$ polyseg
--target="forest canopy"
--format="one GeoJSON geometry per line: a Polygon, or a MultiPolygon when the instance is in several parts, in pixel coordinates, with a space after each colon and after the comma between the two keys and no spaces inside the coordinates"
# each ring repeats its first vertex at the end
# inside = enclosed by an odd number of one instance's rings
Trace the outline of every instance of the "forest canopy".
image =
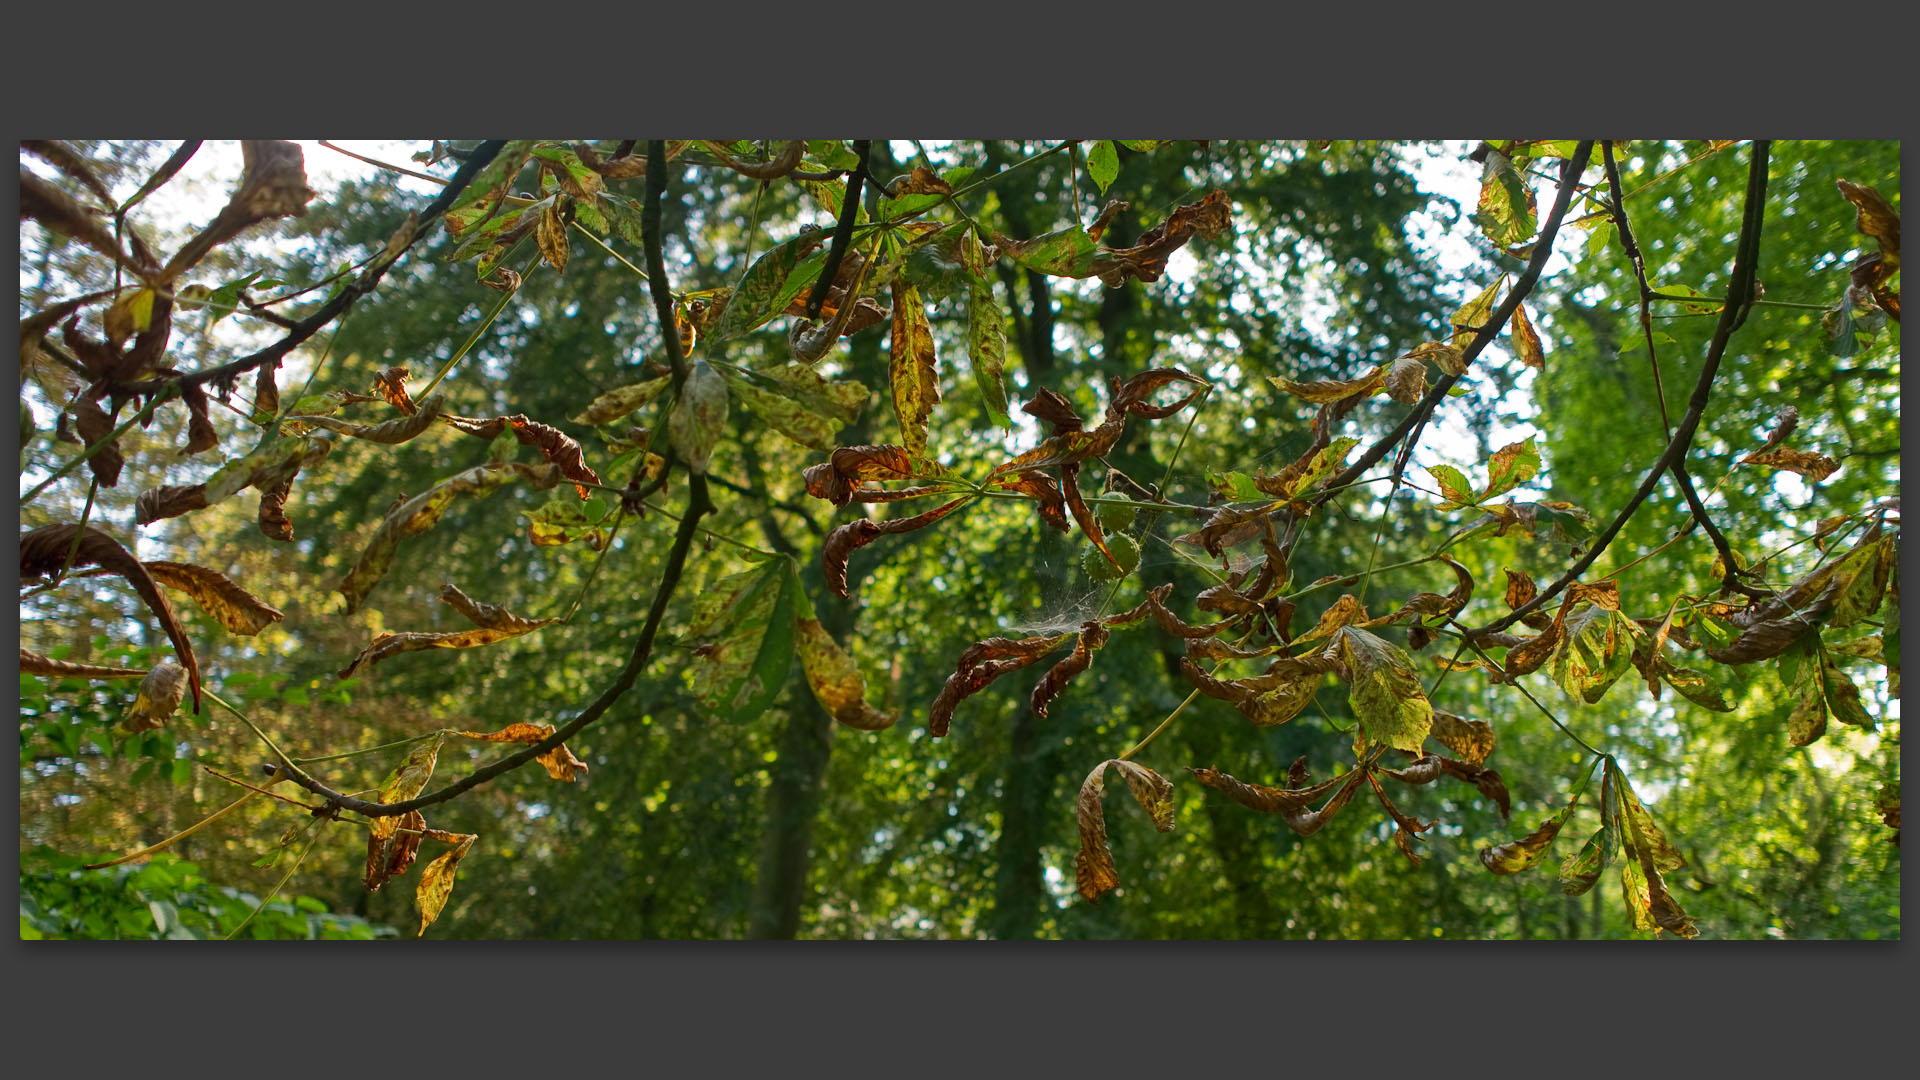
{"type": "Polygon", "coordinates": [[[35,140],[21,142],[21,933],[23,938],[1895,938],[1899,937],[1899,148],[1893,141],[618,140],[354,143],[35,140]]]}

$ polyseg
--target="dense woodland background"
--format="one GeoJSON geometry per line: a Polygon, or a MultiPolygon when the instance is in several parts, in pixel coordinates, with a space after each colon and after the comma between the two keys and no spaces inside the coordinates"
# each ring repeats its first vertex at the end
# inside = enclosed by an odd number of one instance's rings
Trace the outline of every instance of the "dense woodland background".
{"type": "MultiPolygon", "coordinates": [[[[1582,808],[1545,865],[1510,877],[1489,873],[1477,852],[1522,837],[1565,805],[1593,758],[1513,688],[1457,671],[1431,692],[1435,707],[1492,724],[1511,818],[1471,785],[1443,782],[1394,792],[1401,812],[1441,824],[1417,837],[1418,866],[1396,849],[1393,823],[1366,794],[1311,837],[1192,782],[1189,765],[1279,786],[1298,757],[1321,779],[1350,766],[1354,715],[1333,683],[1291,724],[1259,728],[1223,700],[1196,699],[1138,758],[1174,781],[1174,829],[1163,833],[1116,793],[1106,822],[1121,886],[1092,904],[1075,893],[1076,799],[1089,769],[1139,742],[1188,697],[1181,641],[1149,626],[1117,633],[1042,719],[1026,706],[1037,666],[962,703],[945,738],[928,736],[928,710],[967,645],[996,634],[1076,629],[1109,595],[1082,567],[1083,539],[1043,527],[1022,501],[983,500],[946,522],[857,551],[846,601],[823,586],[822,537],[860,511],[808,497],[800,469],[824,460],[735,404],[710,468],[720,542],[697,546],[652,663],[632,692],[569,745],[591,771],[570,785],[525,767],[436,808],[434,827],[480,837],[431,936],[474,938],[1638,938],[1616,882],[1564,896],[1553,870],[1598,823],[1582,808]],[[696,699],[694,642],[674,639],[701,594],[743,567],[737,543],[796,556],[820,623],[860,661],[871,703],[901,719],[873,733],[837,725],[799,676],[751,723],[717,718],[696,699]]],[[[958,202],[983,231],[1022,240],[1091,219],[1107,198],[1126,199],[1101,243],[1119,247],[1216,188],[1233,200],[1231,233],[1193,242],[1157,282],[1049,277],[1003,258],[989,270],[1004,323],[1013,431],[998,426],[968,361],[968,289],[954,266],[916,265],[941,365],[927,448],[955,472],[978,477],[1043,434],[1017,407],[1046,386],[1097,418],[1114,380],[1173,365],[1215,384],[1191,413],[1130,426],[1106,462],[1184,504],[1207,504],[1219,478],[1280,468],[1308,446],[1315,407],[1267,379],[1345,380],[1449,333],[1449,315],[1526,260],[1488,241],[1470,206],[1421,190],[1422,161],[1465,156],[1474,144],[1168,142],[1142,152],[1110,144],[1112,178],[1090,166],[1096,144],[873,141],[869,172],[883,181],[924,165],[969,191],[958,202]]],[[[558,493],[514,490],[456,502],[351,616],[335,590],[387,506],[488,459],[490,444],[441,427],[395,448],[344,438],[291,489],[292,544],[261,537],[255,494],[136,529],[133,499],[152,487],[196,481],[245,448],[250,377],[230,409],[213,408],[221,449],[183,459],[188,416],[176,406],[124,436],[125,474],[93,492],[79,469],[21,507],[21,529],[90,518],[141,556],[213,566],[286,614],[255,637],[235,637],[183,602],[206,682],[298,757],[334,754],[450,727],[482,731],[568,718],[614,677],[660,575],[675,523],[658,514],[624,525],[609,552],[533,543],[527,517],[558,493]],[[466,628],[436,595],[444,583],[528,617],[574,617],[489,648],[411,652],[336,679],[377,632],[466,628]]],[[[1611,754],[1688,864],[1665,878],[1705,938],[1898,938],[1899,711],[1876,642],[1835,656],[1876,730],[1835,723],[1811,746],[1788,744],[1794,698],[1771,663],[1730,668],[1729,711],[1713,711],[1628,674],[1592,705],[1541,672],[1520,683],[1585,741],[1611,754]]],[[[1871,185],[1898,207],[1897,143],[1782,141],[1771,145],[1758,303],[1732,339],[1687,463],[1734,549],[1779,588],[1846,551],[1808,541],[1820,520],[1867,513],[1899,491],[1899,322],[1833,329],[1856,257],[1874,249],[1837,181],[1871,185]],[[1790,404],[1801,416],[1791,444],[1841,462],[1826,480],[1745,464],[1790,404]]],[[[236,926],[294,862],[280,848],[302,814],[262,798],[151,860],[92,872],[77,867],[161,840],[233,800],[237,791],[200,767],[257,777],[263,747],[247,728],[214,709],[133,736],[114,733],[138,682],[21,677],[22,936],[217,936],[236,926]]],[[[281,392],[370,391],[379,372],[406,365],[417,381],[469,347],[438,391],[465,416],[521,414],[566,430],[598,467],[619,453],[574,416],[600,393],[646,378],[664,352],[637,231],[612,213],[604,231],[576,219],[562,273],[528,236],[501,261],[525,276],[515,292],[487,287],[443,230],[426,237],[346,316],[288,359],[281,392]]],[[[1504,334],[1443,403],[1405,478],[1430,488],[1429,465],[1452,464],[1477,480],[1493,450],[1535,432],[1543,471],[1515,495],[1570,502],[1607,522],[1666,446],[1629,258],[1609,221],[1577,199],[1548,272],[1525,305],[1546,346],[1544,367],[1526,368],[1504,334]]],[[[1724,296],[1746,191],[1749,143],[1638,141],[1615,146],[1646,274],[1662,291],[1724,296]]],[[[664,260],[681,294],[736,285],[753,258],[811,224],[831,231],[839,208],[803,183],[681,164],[663,205],[664,260]]],[[[213,289],[259,272],[292,293],[378,251],[426,189],[381,176],[326,192],[301,216],[218,249],[186,279],[213,289]]],[[[1315,515],[1290,567],[1296,585],[1420,559],[1474,518],[1423,489],[1358,488],[1315,515]]],[[[413,936],[412,882],[365,891],[363,830],[329,823],[283,891],[248,927],[255,936],[413,936]]],[[[144,668],[169,655],[167,640],[116,578],[80,576],[47,591],[23,581],[21,646],[67,661],[144,668]]],[[[1624,609],[1652,618],[1720,588],[1715,548],[1699,530],[1671,543],[1690,513],[1669,479],[1630,521],[1586,580],[1617,576],[1624,609]]],[[[107,260],[34,222],[22,222],[21,317],[113,281],[107,260]]],[[[46,360],[23,364],[22,493],[76,455],[54,423],[81,380],[46,360]]],[[[885,322],[840,341],[821,367],[875,391],[839,444],[895,443],[885,322]]],[[[1165,514],[1140,523],[1141,562],[1109,611],[1168,581],[1183,598],[1209,585],[1207,553],[1174,540],[1198,524],[1165,514]]],[[[1567,542],[1512,533],[1451,546],[1496,615],[1508,567],[1549,582],[1568,565],[1567,542]]],[[[1720,308],[1661,303],[1653,324],[1668,409],[1683,411],[1720,308]]],[[[191,372],[272,340],[280,330],[241,309],[204,333],[206,309],[178,313],[167,363],[191,372]]],[[[1442,564],[1381,571],[1302,603],[1296,633],[1345,590],[1380,614],[1455,582],[1442,564]]],[[[124,202],[177,144],[72,142],[124,202]]],[[[728,344],[727,359],[750,367],[786,359],[785,318],[728,344]]],[[[1341,432],[1371,443],[1408,409],[1378,396],[1346,416],[1341,432]]],[[[226,200],[215,190],[192,222],[133,219],[166,252],[226,200]]],[[[341,789],[375,789],[398,759],[347,759],[341,789]]],[[[449,744],[439,762],[447,777],[498,754],[488,743],[449,744]]],[[[1543,155],[1525,178],[1545,217],[1560,163],[1543,155]]],[[[1897,611],[1897,592],[1878,616],[1833,637],[1863,642],[1897,611]]],[[[1413,653],[1429,688],[1446,642],[1413,653]]],[[[638,206],[643,179],[607,183],[638,206]]],[[[328,296],[324,287],[290,303],[292,317],[328,296]]],[[[449,176],[451,160],[406,166],[449,176]]]]}

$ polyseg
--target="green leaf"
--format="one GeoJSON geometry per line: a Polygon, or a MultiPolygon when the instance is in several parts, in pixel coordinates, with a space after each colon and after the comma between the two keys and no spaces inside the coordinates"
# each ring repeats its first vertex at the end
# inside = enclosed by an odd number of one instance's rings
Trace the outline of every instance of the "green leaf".
{"type": "Polygon", "coordinates": [[[825,170],[851,170],[859,166],[859,156],[841,140],[808,140],[807,145],[807,159],[825,170]]]}
{"type": "Polygon", "coordinates": [[[1437,483],[1446,501],[1441,504],[1440,509],[1449,510],[1476,503],[1470,482],[1459,470],[1451,466],[1443,464],[1426,468],[1437,483]]]}
{"type": "Polygon", "coordinates": [[[1353,625],[1339,628],[1335,643],[1350,679],[1349,702],[1358,721],[1355,749],[1358,754],[1377,743],[1418,754],[1431,729],[1432,708],[1407,654],[1384,640],[1353,625]]]}
{"type": "Polygon", "coordinates": [[[749,269],[722,312],[711,336],[714,342],[724,341],[752,331],[772,320],[788,303],[817,278],[824,264],[823,237],[820,232],[809,232],[789,239],[763,254],[749,269]],[[818,259],[804,259],[810,253],[820,254],[818,259]]]}
{"type": "Polygon", "coordinates": [[[969,359],[973,376],[990,419],[998,426],[1011,428],[1004,378],[1006,352],[1005,315],[995,298],[993,282],[985,273],[984,254],[978,236],[970,234],[962,240],[966,266],[971,278],[968,309],[968,333],[969,359]]]}
{"type": "Polygon", "coordinates": [[[1117,176],[1119,168],[1119,162],[1114,142],[1110,140],[1100,140],[1087,150],[1087,165],[1089,174],[1103,195],[1117,176]]]}
{"type": "Polygon", "coordinates": [[[1219,492],[1230,502],[1268,502],[1271,498],[1256,486],[1253,477],[1241,472],[1231,472],[1224,474],[1209,472],[1207,476],[1208,483],[1214,490],[1219,492]]]}
{"type": "Polygon", "coordinates": [[[1002,243],[1002,250],[1019,265],[1046,275],[1079,278],[1091,277],[1095,271],[1096,244],[1083,227],[1075,226],[1045,234],[1013,246],[1002,243]]]}
{"type": "Polygon", "coordinates": [[[459,237],[491,218],[501,205],[511,183],[531,155],[537,140],[514,140],[506,143],[495,157],[477,174],[444,215],[449,231],[459,237]]]}
{"type": "Polygon", "coordinates": [[[1607,691],[1632,665],[1633,638],[1641,632],[1637,624],[1619,612],[1583,604],[1566,619],[1564,638],[1550,661],[1550,674],[1569,693],[1578,696],[1588,704],[1596,704],[1607,691]]]}
{"type": "Polygon", "coordinates": [[[778,665],[782,682],[792,658],[792,595],[786,584],[788,560],[771,559],[720,580],[701,594],[684,639],[696,647],[693,665],[694,694],[711,713],[738,719],[754,706],[763,711],[779,687],[768,688],[773,668],[778,665]],[[788,616],[778,626],[773,620],[779,610],[788,616]]]}
{"type": "Polygon", "coordinates": [[[569,418],[571,423],[598,426],[611,423],[644,406],[669,384],[668,376],[661,376],[638,383],[623,386],[599,395],[583,411],[569,418]]]}
{"type": "Polygon", "coordinates": [[[1613,226],[1609,224],[1603,224],[1594,229],[1588,238],[1586,245],[1587,256],[1591,259],[1600,259],[1604,256],[1613,239],[1613,226]]]}
{"type": "Polygon", "coordinates": [[[1531,240],[1538,228],[1537,206],[1533,192],[1507,156],[1496,151],[1488,154],[1484,169],[1478,205],[1479,224],[1484,235],[1497,246],[1506,247],[1531,240]]]}
{"type": "Polygon", "coordinates": [[[894,411],[902,433],[902,442],[913,455],[926,452],[928,423],[933,407],[940,400],[936,352],[926,311],[917,289],[896,282],[894,286],[889,371],[894,411]]]}
{"type": "Polygon", "coordinates": [[[872,396],[872,391],[862,383],[851,381],[833,381],[825,378],[813,367],[797,361],[790,361],[781,367],[756,370],[757,374],[780,384],[784,388],[781,392],[813,411],[844,424],[855,422],[872,396]]]}
{"type": "Polygon", "coordinates": [[[1564,861],[1559,873],[1559,883],[1563,893],[1570,896],[1582,895],[1592,888],[1611,859],[1614,845],[1611,826],[1604,826],[1591,837],[1581,850],[1564,861]]]}
{"type": "Polygon", "coordinates": [[[1508,445],[1495,452],[1489,460],[1489,484],[1476,501],[1484,501],[1498,496],[1530,480],[1539,473],[1541,463],[1534,437],[1529,436],[1525,441],[1508,445]]]}
{"type": "Polygon", "coordinates": [[[1136,152],[1149,152],[1171,140],[1116,140],[1120,145],[1136,152]]]}
{"type": "Polygon", "coordinates": [[[733,397],[783,435],[802,445],[812,449],[831,452],[837,445],[834,434],[839,425],[829,418],[809,409],[802,403],[782,394],[764,389],[729,370],[721,372],[733,397]]]}
{"type": "Polygon", "coordinates": [[[570,495],[560,494],[535,510],[520,514],[529,521],[528,537],[535,546],[549,547],[564,545],[585,539],[592,550],[600,551],[608,537],[608,531],[597,526],[595,520],[584,513],[578,500],[570,495]]]}

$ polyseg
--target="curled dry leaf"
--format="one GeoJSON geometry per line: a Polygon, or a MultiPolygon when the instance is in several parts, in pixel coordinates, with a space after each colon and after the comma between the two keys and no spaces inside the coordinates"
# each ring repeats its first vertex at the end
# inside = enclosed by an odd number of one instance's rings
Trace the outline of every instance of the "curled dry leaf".
{"type": "Polygon", "coordinates": [[[905,447],[892,445],[861,445],[835,449],[827,462],[807,467],[801,472],[809,494],[841,507],[852,501],[854,490],[869,481],[910,479],[916,476],[915,458],[905,447]]]}
{"type": "Polygon", "coordinates": [[[196,264],[215,247],[234,238],[253,225],[266,220],[305,215],[306,205],[317,193],[307,186],[303,150],[297,143],[274,140],[246,140],[241,143],[244,166],[241,182],[219,214],[202,232],[183,245],[160,274],[156,284],[166,285],[196,264]]]}
{"type": "Polygon", "coordinates": [[[160,486],[141,493],[135,500],[136,520],[137,524],[147,524],[160,519],[179,516],[208,506],[204,483],[184,486],[160,486]]]}
{"type": "Polygon", "coordinates": [[[73,567],[97,565],[126,579],[163,627],[187,674],[196,713],[200,707],[200,674],[191,643],[149,569],[109,535],[88,525],[63,524],[43,526],[20,535],[20,573],[23,578],[54,574],[67,564],[69,551],[73,551],[73,567]],[[76,550],[73,544],[77,535],[80,539],[76,550]]]}
{"type": "Polygon", "coordinates": [[[531,420],[522,413],[479,421],[442,415],[443,422],[470,435],[491,441],[510,430],[520,445],[536,447],[549,462],[561,469],[561,475],[574,482],[576,492],[583,501],[590,497],[590,492],[582,484],[601,484],[601,478],[586,462],[578,442],[552,426],[531,420]]]}
{"type": "Polygon", "coordinates": [[[862,518],[836,528],[830,532],[823,543],[822,554],[823,573],[830,590],[842,597],[847,597],[847,563],[852,552],[883,535],[910,532],[934,523],[970,501],[972,496],[963,496],[917,516],[877,522],[862,518]]]}
{"type": "MultiPolygon", "coordinates": [[[[1314,698],[1322,682],[1324,673],[1287,668],[1248,678],[1222,680],[1200,669],[1191,658],[1182,657],[1179,667],[1184,677],[1203,693],[1214,698],[1231,702],[1257,726],[1275,726],[1295,719],[1314,698]]],[[[1190,651],[1200,641],[1189,644],[1190,651]]]]}
{"type": "Polygon", "coordinates": [[[1525,366],[1540,369],[1544,369],[1544,350],[1539,335],[1526,314],[1525,306],[1521,304],[1515,307],[1511,331],[1513,345],[1517,356],[1525,366]]]}
{"type": "Polygon", "coordinates": [[[263,601],[223,574],[199,565],[162,561],[151,561],[143,564],[155,580],[168,588],[185,593],[202,609],[233,633],[252,637],[271,624],[284,618],[284,613],[263,601]]]}
{"type": "Polygon", "coordinates": [[[1360,377],[1349,380],[1320,380],[1301,382],[1278,376],[1268,376],[1268,380],[1279,389],[1316,404],[1325,404],[1352,399],[1363,398],[1388,387],[1388,377],[1384,369],[1376,365],[1360,377]]]}
{"type": "Polygon", "coordinates": [[[1231,223],[1231,201],[1223,190],[1215,190],[1198,203],[1180,206],[1164,221],[1143,233],[1136,245],[1121,249],[1094,246],[1113,215],[1126,207],[1125,202],[1111,201],[1089,229],[1076,226],[1020,241],[996,234],[994,239],[1001,252],[1030,269],[1047,275],[1080,278],[1097,276],[1109,287],[1119,287],[1131,278],[1150,283],[1163,275],[1168,257],[1196,235],[1211,238],[1225,231],[1231,223]]]}
{"type": "Polygon", "coordinates": [[[400,540],[431,529],[455,497],[465,494],[488,495],[515,477],[528,481],[537,491],[554,487],[562,477],[561,469],[555,464],[532,466],[515,461],[485,464],[464,471],[396,507],[385,516],[339,589],[346,601],[347,614],[357,610],[368,593],[389,572],[400,540]]]}
{"type": "Polygon", "coordinates": [[[860,730],[874,731],[891,727],[897,720],[896,716],[873,708],[865,699],[865,678],[854,658],[837,644],[816,618],[804,616],[797,621],[796,646],[808,684],[822,707],[838,722],[860,730]]]}
{"type": "Polygon", "coordinates": [[[1365,770],[1366,780],[1397,827],[1394,836],[1394,842],[1403,855],[1415,866],[1421,865],[1422,860],[1412,847],[1412,837],[1429,830],[1438,825],[1437,821],[1422,823],[1414,816],[1403,814],[1388,796],[1372,770],[1365,770]]]}
{"type": "Polygon", "coordinates": [[[1480,765],[1437,755],[1429,754],[1419,758],[1404,769],[1396,770],[1381,768],[1376,771],[1406,783],[1418,785],[1429,783],[1443,776],[1450,776],[1473,785],[1498,806],[1504,819],[1510,815],[1511,797],[1503,779],[1497,771],[1480,765]]]}
{"type": "Polygon", "coordinates": [[[424,836],[425,819],[416,809],[403,815],[378,817],[371,820],[368,847],[368,854],[363,883],[368,892],[376,891],[390,879],[403,873],[412,865],[424,836]]]}
{"type": "Polygon", "coordinates": [[[1759,465],[1788,470],[1806,477],[1816,482],[1824,481],[1841,468],[1841,462],[1834,458],[1808,451],[1785,447],[1750,454],[1742,458],[1740,463],[1759,465]]]}
{"type": "MultiPolygon", "coordinates": [[[[71,405],[77,433],[88,447],[104,442],[112,433],[115,426],[111,417],[93,400],[83,397],[71,405]]],[[[108,443],[92,453],[87,462],[90,471],[103,487],[115,487],[126,460],[115,443],[108,443]]]]}
{"type": "Polygon", "coordinates": [[[161,727],[177,710],[183,698],[187,682],[187,673],[182,667],[170,661],[160,661],[144,676],[136,697],[121,723],[121,730],[128,732],[140,732],[161,727]]]}
{"type": "Polygon", "coordinates": [[[397,445],[408,441],[425,431],[443,411],[445,403],[441,395],[436,394],[419,403],[413,413],[405,417],[377,425],[357,425],[325,416],[292,415],[286,418],[286,422],[306,424],[364,440],[389,445],[397,445]]]}
{"type": "Polygon", "coordinates": [[[181,450],[183,456],[196,454],[215,448],[219,443],[218,435],[211,422],[208,414],[210,403],[203,389],[198,384],[182,384],[182,398],[189,410],[188,440],[181,450]]]}
{"type": "Polygon", "coordinates": [[[292,524],[285,511],[286,505],[291,492],[293,478],[289,477],[278,484],[263,490],[257,516],[258,526],[263,534],[269,539],[281,542],[293,542],[294,534],[292,524]]]}
{"type": "MultiPolygon", "coordinates": [[[[453,734],[466,738],[482,741],[515,743],[532,746],[542,742],[555,732],[554,726],[542,723],[518,722],[497,731],[489,733],[458,731],[453,734]]],[[[574,781],[589,770],[589,766],[576,757],[563,743],[536,758],[553,780],[574,781]]]]}
{"type": "Polygon", "coordinates": [[[1478,857],[1490,872],[1500,875],[1509,875],[1525,871],[1537,863],[1548,851],[1578,800],[1577,795],[1556,814],[1542,823],[1536,830],[1521,839],[1502,845],[1481,849],[1478,857]]]}
{"type": "Polygon", "coordinates": [[[1035,510],[1043,523],[1059,531],[1069,531],[1066,500],[1060,489],[1049,476],[1036,470],[1001,477],[996,480],[996,486],[1002,489],[1017,491],[1034,500],[1035,510]]]}
{"type": "Polygon", "coordinates": [[[989,638],[970,646],[959,658],[956,672],[948,677],[930,709],[928,734],[942,738],[948,731],[954,710],[959,702],[978,692],[1001,675],[1033,664],[1065,640],[1067,634],[1017,639],[998,637],[989,638]]]}
{"type": "Polygon", "coordinates": [[[1436,709],[1432,714],[1430,736],[1472,765],[1480,765],[1489,757],[1496,743],[1496,738],[1491,725],[1483,721],[1469,719],[1436,709]]]}
{"type": "Polygon", "coordinates": [[[1369,618],[1364,606],[1356,595],[1344,594],[1325,610],[1313,629],[1294,638],[1292,644],[1297,645],[1329,637],[1344,626],[1367,623],[1369,618]]]}
{"type": "Polygon", "coordinates": [[[1171,783],[1152,770],[1126,760],[1110,759],[1095,767],[1084,781],[1076,802],[1076,820],[1081,837],[1081,846],[1075,859],[1077,889],[1091,903],[1118,886],[1118,876],[1107,837],[1103,808],[1104,776],[1108,766],[1115,766],[1125,779],[1134,798],[1152,819],[1158,832],[1171,832],[1174,826],[1171,783]]]}
{"type": "Polygon", "coordinates": [[[406,415],[412,415],[417,409],[405,385],[410,373],[408,368],[403,366],[395,366],[375,375],[373,387],[375,393],[406,415]]]}
{"type": "Polygon", "coordinates": [[[472,601],[449,584],[443,588],[441,598],[481,626],[477,629],[444,633],[407,632],[403,633],[381,633],[337,675],[342,679],[351,678],[362,668],[399,654],[430,649],[463,649],[491,645],[561,621],[557,618],[528,620],[496,606],[472,601]],[[449,598],[448,592],[460,595],[458,601],[449,598]]]}
{"type": "MultiPolygon", "coordinates": [[[[1223,793],[1242,805],[1257,811],[1281,814],[1289,828],[1300,835],[1311,835],[1321,829],[1352,797],[1367,770],[1358,767],[1338,777],[1307,787],[1279,788],[1247,783],[1210,768],[1189,768],[1190,772],[1205,786],[1223,793]],[[1312,803],[1329,792],[1333,793],[1318,810],[1311,809],[1312,803]]],[[[1298,778],[1290,771],[1289,783],[1302,783],[1306,778],[1297,761],[1298,778]]]]}
{"type": "Polygon", "coordinates": [[[1391,365],[1385,377],[1385,387],[1390,398],[1404,404],[1416,404],[1426,393],[1428,383],[1426,365],[1422,360],[1403,356],[1391,365]]]}
{"type": "Polygon", "coordinates": [[[1073,678],[1090,667],[1092,654],[1104,646],[1110,637],[1110,630],[1096,621],[1090,621],[1083,624],[1071,654],[1050,668],[1033,690],[1030,700],[1030,707],[1037,716],[1047,717],[1049,703],[1063,691],[1073,678]]]}
{"type": "Polygon", "coordinates": [[[458,864],[470,851],[478,838],[475,834],[459,834],[459,838],[454,848],[438,857],[424,869],[416,890],[415,901],[421,921],[417,936],[421,936],[442,912],[453,888],[458,864]]]}
{"type": "Polygon", "coordinates": [[[20,657],[20,670],[22,674],[41,675],[56,678],[101,679],[144,678],[149,671],[136,668],[121,668],[80,664],[57,660],[34,653],[23,647],[19,649],[20,657]]]}

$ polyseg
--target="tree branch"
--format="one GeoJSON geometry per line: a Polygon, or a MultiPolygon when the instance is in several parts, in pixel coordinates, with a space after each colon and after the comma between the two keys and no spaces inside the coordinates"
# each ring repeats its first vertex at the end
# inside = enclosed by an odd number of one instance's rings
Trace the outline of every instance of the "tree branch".
{"type": "MultiPolygon", "coordinates": [[[[153,393],[168,385],[191,386],[230,381],[251,370],[279,360],[344,313],[360,297],[371,292],[400,257],[397,253],[394,258],[346,288],[312,315],[293,325],[282,339],[246,357],[196,372],[117,384],[110,389],[121,394],[136,395],[153,393]]],[[[497,155],[504,143],[494,139],[481,144],[449,181],[446,188],[422,212],[419,220],[421,227],[402,250],[401,255],[427,233],[424,226],[440,217],[480,171],[497,155]]]]}
{"type": "Polygon", "coordinates": [[[1600,537],[1564,575],[1521,607],[1485,626],[1469,632],[1470,638],[1501,630],[1542,607],[1596,561],[1651,492],[1660,478],[1684,457],[1710,398],[1712,384],[1732,332],[1744,321],[1752,293],[1764,209],[1770,140],[1754,141],[1742,225],[1730,281],[1729,302],[1723,309],[1701,374],[1690,399],[1689,408],[1672,440],[1633,496],[1600,537]]]}
{"type": "MultiPolygon", "coordinates": [[[[862,190],[867,174],[870,140],[855,140],[852,147],[859,159],[859,164],[847,179],[845,197],[826,261],[811,291],[806,311],[808,319],[817,319],[846,252],[860,204],[862,190]]],[[[845,297],[844,304],[851,307],[854,297],[845,297]]]]}
{"type": "MultiPolygon", "coordinates": [[[[1470,364],[1498,334],[1538,281],[1572,197],[1590,157],[1593,140],[1579,142],[1564,170],[1555,200],[1527,266],[1502,302],[1463,351],[1463,364],[1470,364]]],[[[1417,405],[1393,430],[1369,447],[1359,458],[1326,484],[1329,489],[1345,487],[1374,465],[1427,419],[1459,377],[1443,373],[1417,405]]],[[[1314,505],[1319,506],[1335,493],[1330,490],[1315,500],[1314,505]]]]}

